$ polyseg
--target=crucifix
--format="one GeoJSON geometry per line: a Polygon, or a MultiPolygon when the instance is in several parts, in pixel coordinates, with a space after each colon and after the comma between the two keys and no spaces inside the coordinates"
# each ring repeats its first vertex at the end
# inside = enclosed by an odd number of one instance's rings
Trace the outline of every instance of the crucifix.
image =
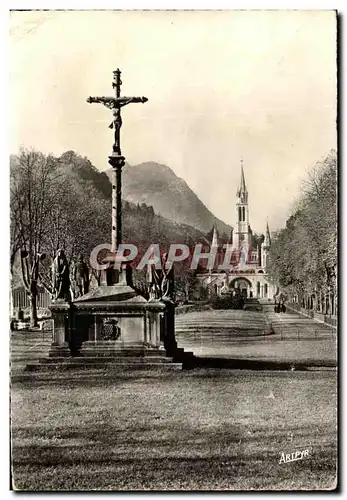
{"type": "Polygon", "coordinates": [[[121,155],[120,138],[120,130],[122,125],[121,112],[121,108],[131,103],[144,103],[149,100],[145,97],[132,97],[120,96],[120,90],[122,83],[120,76],[122,72],[118,69],[113,72],[113,79],[112,86],[115,92],[115,97],[89,97],[87,100],[88,103],[100,103],[112,111],[113,119],[109,127],[114,130],[114,137],[113,150],[108,161],[113,170],[112,181],[112,222],[111,245],[111,251],[115,252],[122,239],[122,213],[121,196],[122,192],[121,185],[121,170],[125,162],[125,158],[121,155]]]}

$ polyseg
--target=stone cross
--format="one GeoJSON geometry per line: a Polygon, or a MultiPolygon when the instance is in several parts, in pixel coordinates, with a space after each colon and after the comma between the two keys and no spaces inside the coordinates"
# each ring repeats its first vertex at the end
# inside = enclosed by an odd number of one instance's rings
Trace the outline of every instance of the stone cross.
{"type": "Polygon", "coordinates": [[[113,120],[109,127],[114,130],[113,154],[109,156],[109,164],[113,167],[112,184],[112,214],[111,251],[114,252],[122,241],[122,213],[121,196],[122,192],[121,185],[121,170],[125,162],[125,158],[121,155],[120,138],[120,130],[122,125],[121,112],[121,108],[131,103],[144,103],[149,100],[145,97],[130,97],[120,96],[120,89],[122,82],[120,76],[122,72],[118,69],[112,72],[114,76],[112,86],[115,91],[115,97],[89,97],[87,100],[88,103],[100,103],[112,110],[113,116],[113,120]]]}

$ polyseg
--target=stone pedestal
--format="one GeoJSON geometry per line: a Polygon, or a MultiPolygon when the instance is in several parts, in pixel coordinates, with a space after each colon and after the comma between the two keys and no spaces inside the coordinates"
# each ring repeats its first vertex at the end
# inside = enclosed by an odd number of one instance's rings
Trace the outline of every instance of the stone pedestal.
{"type": "Polygon", "coordinates": [[[64,357],[70,355],[69,341],[70,341],[71,313],[71,309],[69,304],[62,300],[61,301],[57,301],[50,306],[53,318],[53,324],[52,343],[49,352],[49,357],[64,357]]]}
{"type": "Polygon", "coordinates": [[[83,356],[88,357],[102,356],[107,357],[130,356],[161,356],[165,353],[164,340],[166,336],[164,330],[167,325],[165,304],[159,301],[149,302],[137,293],[128,285],[119,284],[110,286],[101,286],[78,299],[73,303],[55,303],[51,308],[54,322],[53,341],[50,352],[50,356],[83,356]]]}
{"type": "Polygon", "coordinates": [[[161,338],[161,317],[164,313],[165,305],[161,303],[152,304],[148,302],[141,296],[136,296],[131,299],[116,301],[85,302],[74,305],[74,318],[77,331],[78,325],[88,319],[89,323],[87,335],[81,348],[81,355],[86,356],[141,356],[150,355],[153,351],[164,350],[164,344],[161,338]]]}

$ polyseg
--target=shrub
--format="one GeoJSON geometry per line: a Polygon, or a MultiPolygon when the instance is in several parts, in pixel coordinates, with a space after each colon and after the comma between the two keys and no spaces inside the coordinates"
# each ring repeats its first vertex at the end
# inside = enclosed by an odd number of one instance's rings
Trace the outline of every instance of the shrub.
{"type": "Polygon", "coordinates": [[[232,295],[231,293],[221,296],[215,296],[212,300],[212,308],[215,309],[242,309],[244,304],[244,299],[239,295],[232,295]]]}

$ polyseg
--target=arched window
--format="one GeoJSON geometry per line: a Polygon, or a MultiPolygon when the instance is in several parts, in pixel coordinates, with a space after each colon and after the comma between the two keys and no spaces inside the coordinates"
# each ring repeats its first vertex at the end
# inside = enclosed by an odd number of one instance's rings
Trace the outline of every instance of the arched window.
{"type": "Polygon", "coordinates": [[[264,293],[265,297],[267,297],[268,291],[268,286],[266,283],[264,286],[264,293]]]}
{"type": "Polygon", "coordinates": [[[239,216],[239,221],[242,221],[242,216],[241,209],[242,211],[241,207],[238,208],[239,216]]]}
{"type": "Polygon", "coordinates": [[[242,207],[243,217],[243,219],[241,220],[245,221],[245,207],[242,207]]]}

